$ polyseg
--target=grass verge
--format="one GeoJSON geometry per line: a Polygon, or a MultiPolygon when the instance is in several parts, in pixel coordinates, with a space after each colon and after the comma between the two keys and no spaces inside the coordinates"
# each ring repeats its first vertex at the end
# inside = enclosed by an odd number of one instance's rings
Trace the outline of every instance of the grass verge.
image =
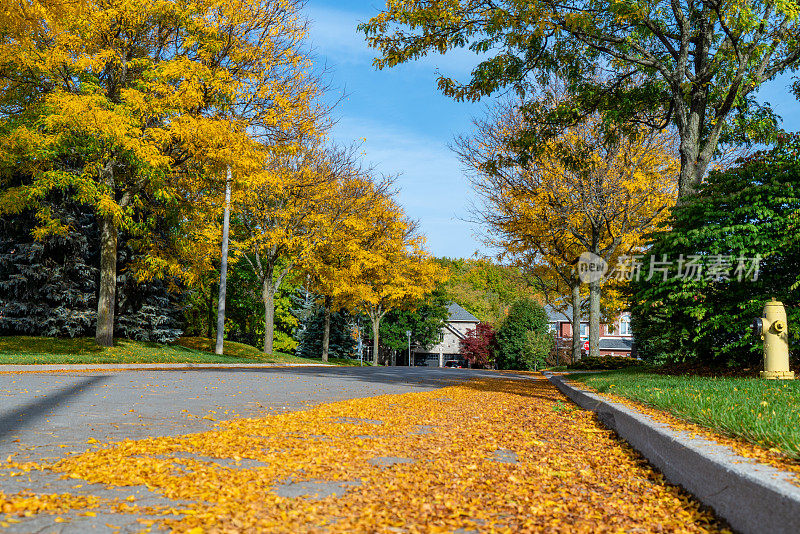
{"type": "Polygon", "coordinates": [[[580,381],[602,393],[614,394],[665,411],[685,420],[713,430],[725,435],[770,448],[776,448],[793,459],[800,460],[800,381],[770,381],[752,378],[718,378],[691,376],[668,376],[632,370],[621,370],[589,374],[570,374],[570,380],[580,381]]]}
{"type": "Polygon", "coordinates": [[[321,363],[320,360],[302,358],[282,353],[266,354],[254,347],[248,345],[225,341],[224,346],[224,355],[214,355],[214,341],[204,338],[182,338],[174,344],[167,345],[124,339],[116,339],[114,347],[106,348],[98,346],[92,338],[55,338],[20,336],[0,337],[0,364],[98,364],[121,363],[274,363],[278,364],[297,363],[321,363]]]}

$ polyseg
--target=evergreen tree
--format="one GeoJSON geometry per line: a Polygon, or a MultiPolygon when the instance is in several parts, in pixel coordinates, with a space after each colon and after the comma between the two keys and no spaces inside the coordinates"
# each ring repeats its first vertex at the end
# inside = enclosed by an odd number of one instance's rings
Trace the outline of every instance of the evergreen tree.
{"type": "Polygon", "coordinates": [[[291,297],[292,304],[291,313],[298,321],[298,325],[294,333],[295,338],[300,342],[309,324],[317,306],[314,300],[313,294],[304,287],[300,287],[298,291],[291,297]]]}
{"type": "MultiPolygon", "coordinates": [[[[91,335],[96,325],[99,272],[99,248],[96,238],[99,232],[94,214],[83,206],[63,201],[52,203],[50,210],[63,222],[66,232],[37,241],[32,233],[38,222],[32,212],[28,211],[12,216],[0,218],[0,334],[69,337],[91,335]]],[[[123,234],[120,241],[117,287],[117,306],[118,320],[115,330],[120,336],[145,341],[170,342],[182,334],[182,314],[177,293],[168,290],[164,281],[155,280],[139,284],[128,267],[136,258],[123,234]]]]}
{"type": "Polygon", "coordinates": [[[37,223],[32,212],[24,212],[15,216],[0,218],[0,334],[6,335],[77,336],[84,335],[92,329],[96,319],[96,281],[98,274],[96,251],[92,250],[90,243],[95,241],[96,228],[92,216],[73,208],[61,211],[64,222],[74,231],[38,242],[31,237],[31,230],[37,223]]]}
{"type": "MultiPolygon", "coordinates": [[[[294,310],[300,322],[297,334],[299,344],[296,352],[297,356],[308,358],[321,358],[324,323],[324,307],[315,301],[311,294],[300,294],[297,299],[298,307],[294,310]]],[[[355,336],[355,321],[353,316],[345,311],[331,312],[329,351],[329,358],[349,358],[357,356],[356,352],[357,340],[355,336]]]]}
{"type": "Polygon", "coordinates": [[[175,340],[183,334],[183,323],[182,294],[177,291],[170,291],[164,281],[157,279],[145,282],[138,282],[132,272],[125,267],[134,261],[135,256],[132,250],[127,246],[123,237],[121,241],[122,246],[118,252],[120,263],[117,280],[117,319],[114,330],[116,336],[131,339],[161,343],[167,343],[175,340]]]}

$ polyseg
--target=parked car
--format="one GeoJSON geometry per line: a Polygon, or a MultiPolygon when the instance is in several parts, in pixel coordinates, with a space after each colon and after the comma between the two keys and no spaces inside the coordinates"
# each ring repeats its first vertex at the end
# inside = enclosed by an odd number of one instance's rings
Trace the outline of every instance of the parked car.
{"type": "Polygon", "coordinates": [[[444,367],[455,368],[463,368],[463,365],[457,360],[448,360],[444,362],[444,367]]]}

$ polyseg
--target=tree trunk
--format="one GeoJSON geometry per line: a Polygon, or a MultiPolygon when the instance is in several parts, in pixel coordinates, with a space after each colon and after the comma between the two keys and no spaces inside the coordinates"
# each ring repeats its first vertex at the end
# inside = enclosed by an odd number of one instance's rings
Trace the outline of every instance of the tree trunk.
{"type": "Polygon", "coordinates": [[[378,363],[379,332],[380,316],[375,318],[371,318],[372,322],[373,338],[373,365],[377,365],[378,363]]]}
{"type": "Polygon", "coordinates": [[[324,317],[322,347],[322,361],[328,362],[330,338],[331,314],[332,299],[327,295],[324,300],[324,311],[323,309],[324,317]]]}
{"type": "MultiPolygon", "coordinates": [[[[678,185],[678,203],[680,204],[684,198],[697,192],[710,163],[710,154],[706,154],[702,149],[700,139],[700,120],[695,120],[680,129],[681,140],[679,150],[681,164],[678,185]]],[[[716,147],[716,141],[707,140],[707,144],[711,143],[716,147]]]]}
{"type": "Polygon", "coordinates": [[[705,168],[701,169],[694,158],[697,154],[686,153],[683,147],[681,147],[681,168],[679,176],[678,191],[678,199],[679,203],[687,196],[695,193],[702,180],[705,168]],[[700,175],[698,178],[698,171],[700,175]]]}
{"type": "Polygon", "coordinates": [[[223,224],[220,276],[219,297],[217,320],[217,327],[215,353],[222,356],[224,348],[224,329],[226,301],[227,268],[228,252],[229,223],[230,215],[231,181],[231,169],[229,165],[227,171],[225,195],[225,206],[223,224]]]}
{"type": "Polygon", "coordinates": [[[275,290],[270,277],[264,280],[262,290],[262,298],[265,310],[264,319],[264,352],[270,354],[273,352],[274,338],[274,298],[275,290]]]}
{"type": "Polygon", "coordinates": [[[100,230],[101,249],[100,254],[100,282],[97,313],[96,336],[96,343],[101,346],[108,347],[113,347],[113,339],[116,291],[118,231],[111,215],[100,215],[98,219],[100,230]]]}
{"type": "Polygon", "coordinates": [[[580,311],[581,307],[580,288],[580,284],[577,279],[572,287],[572,351],[572,364],[580,360],[582,348],[580,336],[581,320],[581,315],[580,311]]]}
{"type": "Polygon", "coordinates": [[[589,330],[589,356],[595,358],[599,356],[599,340],[600,310],[601,281],[594,281],[589,284],[590,295],[589,302],[590,307],[589,330]]]}

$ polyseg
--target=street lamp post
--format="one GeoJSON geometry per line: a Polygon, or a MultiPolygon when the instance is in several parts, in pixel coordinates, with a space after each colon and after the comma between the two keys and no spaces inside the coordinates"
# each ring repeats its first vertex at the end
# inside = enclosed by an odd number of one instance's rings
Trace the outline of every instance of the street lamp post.
{"type": "Polygon", "coordinates": [[[406,333],[408,340],[408,350],[409,366],[412,366],[411,353],[411,348],[410,344],[411,336],[411,331],[407,329],[406,333]]]}
{"type": "Polygon", "coordinates": [[[358,341],[357,348],[359,356],[359,366],[363,366],[363,339],[362,334],[360,330],[360,315],[357,318],[357,325],[356,323],[358,341]]]}

